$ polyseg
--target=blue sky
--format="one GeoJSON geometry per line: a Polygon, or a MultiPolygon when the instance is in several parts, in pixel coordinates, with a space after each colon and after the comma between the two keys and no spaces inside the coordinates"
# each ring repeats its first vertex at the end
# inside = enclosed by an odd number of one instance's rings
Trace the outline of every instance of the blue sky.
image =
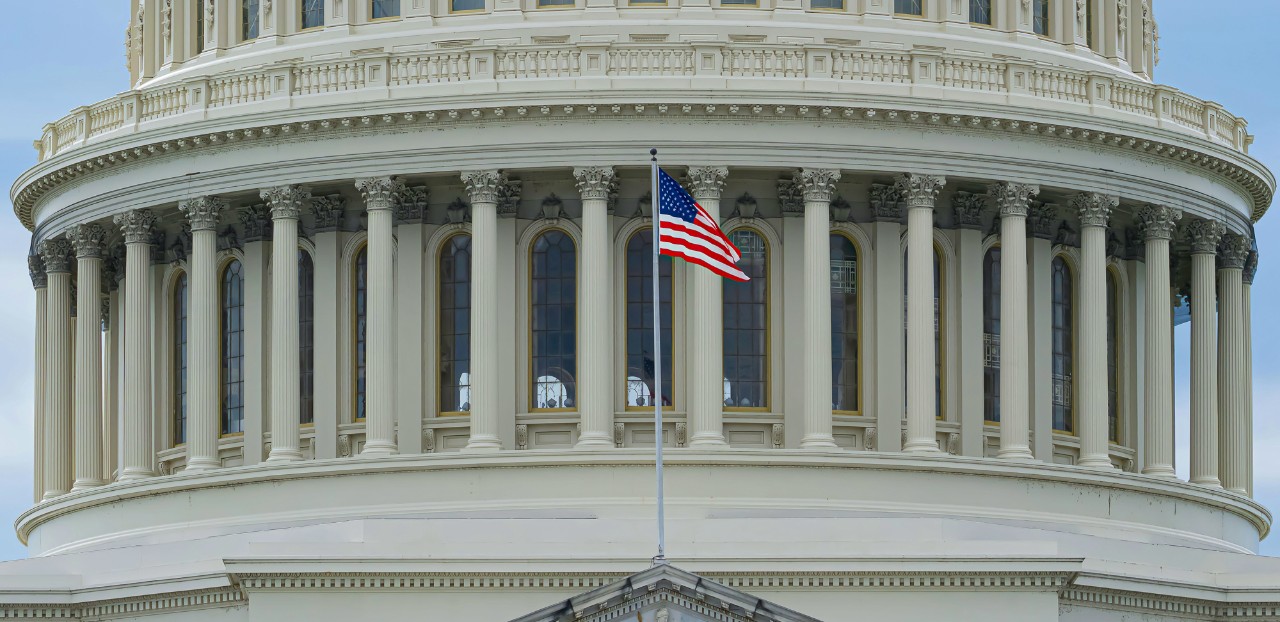
{"type": "MultiPolygon", "coordinates": [[[[9,183],[35,162],[31,142],[40,136],[42,126],[79,106],[95,102],[129,88],[123,53],[124,28],[128,20],[126,0],[62,0],[55,19],[49,19],[47,2],[7,3],[8,24],[22,24],[0,40],[0,57],[11,59],[3,71],[5,89],[0,94],[0,180],[9,183]]],[[[1258,137],[1251,154],[1276,171],[1280,166],[1280,78],[1274,46],[1275,24],[1280,22],[1280,3],[1273,0],[1241,0],[1211,3],[1195,0],[1157,0],[1156,12],[1162,36],[1157,81],[1218,102],[1250,121],[1250,131],[1258,137]]],[[[6,526],[31,503],[32,425],[32,389],[33,297],[25,266],[30,234],[17,223],[5,192],[0,217],[0,300],[10,301],[0,311],[0,428],[14,434],[0,439],[0,559],[24,558],[26,551],[6,526]]],[[[1278,308],[1280,261],[1269,254],[1269,249],[1280,249],[1280,214],[1264,218],[1257,229],[1262,254],[1261,267],[1253,289],[1254,318],[1255,466],[1258,499],[1270,508],[1280,508],[1280,426],[1269,406],[1280,402],[1280,348],[1276,348],[1280,325],[1270,324],[1267,310],[1278,308]]],[[[1187,477],[1188,331],[1185,325],[1177,332],[1177,435],[1179,474],[1187,477]]],[[[1264,553],[1280,556],[1279,535],[1264,543],[1264,553]]]]}

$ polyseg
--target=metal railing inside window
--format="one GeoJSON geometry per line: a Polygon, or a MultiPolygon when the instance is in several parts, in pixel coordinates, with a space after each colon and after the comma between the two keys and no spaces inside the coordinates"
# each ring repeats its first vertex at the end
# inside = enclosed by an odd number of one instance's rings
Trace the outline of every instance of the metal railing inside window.
{"type": "Polygon", "coordinates": [[[450,238],[444,245],[439,258],[439,290],[438,294],[439,316],[438,324],[439,344],[439,409],[441,413],[458,413],[469,412],[471,408],[470,392],[471,334],[471,293],[472,239],[469,234],[459,234],[450,238]]]}
{"type": "Polygon", "coordinates": [[[830,235],[830,286],[832,365],[832,407],[833,411],[860,412],[860,396],[859,341],[858,337],[859,319],[859,305],[857,285],[858,262],[857,248],[849,238],[842,234],[834,233],[830,235]]]}
{"type": "Polygon", "coordinates": [[[983,276],[983,294],[984,410],[984,420],[991,423],[1000,422],[1000,382],[1001,282],[1001,249],[997,246],[988,250],[984,257],[983,276]]]}

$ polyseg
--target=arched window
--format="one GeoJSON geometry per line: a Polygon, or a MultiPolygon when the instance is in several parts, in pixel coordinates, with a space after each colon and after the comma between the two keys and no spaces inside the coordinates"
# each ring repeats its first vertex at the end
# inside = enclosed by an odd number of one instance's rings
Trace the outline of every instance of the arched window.
{"type": "Polygon", "coordinates": [[[186,443],[188,376],[187,370],[188,358],[188,323],[189,287],[188,278],[185,272],[178,275],[173,289],[172,300],[174,333],[173,334],[173,391],[174,395],[173,412],[173,444],[177,446],[186,443]]]}
{"type": "Polygon", "coordinates": [[[992,0],[969,0],[969,22],[988,26],[992,25],[992,0]]]}
{"type": "MultiPolygon", "coordinates": [[[[654,310],[652,229],[644,229],[633,234],[628,241],[626,250],[626,407],[653,407],[655,369],[653,348],[654,310]]],[[[659,263],[659,286],[661,329],[662,398],[664,406],[672,404],[673,389],[672,296],[672,263],[670,257],[662,256],[659,263]]]]}
{"type": "Polygon", "coordinates": [[[923,0],[894,0],[894,11],[896,14],[922,16],[923,14],[923,0]]]}
{"type": "Polygon", "coordinates": [[[324,0],[302,0],[301,5],[301,27],[303,30],[323,27],[325,18],[324,9],[324,0]]]}
{"type": "Polygon", "coordinates": [[[559,230],[549,230],[538,237],[533,244],[531,253],[530,316],[532,348],[531,368],[533,409],[573,409],[576,404],[576,247],[569,235],[559,230]]]}
{"type": "MultiPolygon", "coordinates": [[[[945,358],[945,326],[943,309],[945,304],[945,285],[942,279],[944,262],[941,248],[935,243],[933,247],[933,281],[934,289],[933,307],[935,342],[935,417],[940,420],[944,418],[944,382],[943,373],[945,358]]],[[[904,367],[903,386],[904,396],[906,391],[906,329],[907,262],[904,250],[903,270],[904,304],[903,363],[904,367]]]]}
{"type": "Polygon", "coordinates": [[[983,266],[983,332],[984,354],[984,421],[996,423],[1000,421],[1000,336],[1001,332],[1000,319],[1001,291],[1000,286],[1001,252],[999,246],[994,246],[985,254],[983,266]]]}
{"type": "Polygon", "coordinates": [[[241,262],[233,260],[223,269],[220,297],[222,313],[221,324],[222,332],[221,354],[222,406],[222,434],[234,434],[243,432],[244,403],[243,386],[244,382],[243,319],[243,283],[241,262]]]}
{"type": "Polygon", "coordinates": [[[379,19],[396,17],[400,16],[400,0],[371,0],[371,15],[372,19],[379,19]]]}
{"type": "Polygon", "coordinates": [[[353,275],[354,290],[353,295],[353,377],[354,399],[353,413],[356,420],[365,420],[366,392],[366,359],[367,337],[366,338],[368,293],[367,280],[368,271],[367,258],[367,245],[358,251],[354,262],[353,275]]]}
{"type": "Polygon", "coordinates": [[[1054,430],[1070,433],[1075,433],[1075,424],[1073,406],[1074,397],[1073,378],[1075,374],[1074,361],[1074,296],[1073,275],[1065,260],[1060,256],[1054,258],[1051,265],[1052,309],[1052,359],[1051,364],[1052,386],[1052,414],[1054,430]]]}
{"type": "Polygon", "coordinates": [[[1049,36],[1050,22],[1050,0],[1032,0],[1033,10],[1033,27],[1035,34],[1042,36],[1049,36]]]}
{"type": "Polygon", "coordinates": [[[1119,388],[1119,350],[1120,318],[1118,310],[1119,291],[1114,272],[1108,269],[1106,273],[1106,286],[1107,294],[1106,307],[1107,329],[1107,368],[1108,390],[1108,437],[1110,442],[1120,444],[1122,437],[1122,421],[1120,415],[1119,388]]]}
{"type": "Polygon", "coordinates": [[[441,414],[456,414],[470,411],[471,314],[471,267],[472,239],[469,234],[462,233],[450,237],[444,244],[439,255],[439,323],[439,410],[441,414]]]}
{"type": "Polygon", "coordinates": [[[260,16],[260,12],[259,8],[260,0],[241,0],[242,33],[242,40],[247,41],[255,39],[259,36],[260,16]]]}
{"type": "Polygon", "coordinates": [[[832,409],[837,412],[856,413],[861,412],[860,389],[859,344],[858,334],[860,309],[860,298],[858,288],[858,250],[852,240],[843,234],[832,233],[829,240],[830,262],[831,333],[832,353],[832,409]]]}
{"type": "Polygon", "coordinates": [[[299,356],[300,423],[309,424],[314,422],[314,372],[315,368],[314,351],[314,265],[310,254],[304,250],[298,249],[299,356]]]}
{"type": "Polygon", "coordinates": [[[761,234],[751,229],[738,229],[730,234],[731,241],[740,250],[741,258],[738,266],[751,280],[746,283],[723,279],[723,369],[730,390],[725,405],[731,409],[767,409],[768,375],[768,250],[766,242],[761,234]]]}

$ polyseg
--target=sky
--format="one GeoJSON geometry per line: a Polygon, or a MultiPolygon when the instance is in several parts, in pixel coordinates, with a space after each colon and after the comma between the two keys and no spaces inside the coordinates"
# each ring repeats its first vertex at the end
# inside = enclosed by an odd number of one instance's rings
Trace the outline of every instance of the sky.
{"type": "MultiPolygon", "coordinates": [[[[0,57],[12,59],[0,71],[5,87],[0,93],[0,180],[10,183],[36,162],[32,141],[39,137],[43,126],[79,106],[97,102],[129,88],[123,53],[128,2],[124,0],[62,0],[56,19],[49,19],[46,2],[8,2],[8,24],[22,24],[0,39],[0,57]]],[[[1156,12],[1161,34],[1161,62],[1156,71],[1156,81],[1219,103],[1250,121],[1249,131],[1258,137],[1250,153],[1274,171],[1280,167],[1280,76],[1274,48],[1274,24],[1280,22],[1280,3],[1275,0],[1242,0],[1208,3],[1198,0],[1156,0],[1156,12]]],[[[34,298],[25,264],[30,234],[14,219],[7,191],[0,204],[0,299],[8,303],[0,306],[0,429],[11,434],[0,437],[0,560],[26,557],[26,551],[7,526],[32,504],[32,365],[34,298]]],[[[1258,500],[1275,511],[1280,505],[1280,425],[1269,406],[1280,403],[1280,323],[1270,324],[1267,313],[1280,299],[1280,262],[1267,251],[1280,248],[1280,214],[1264,218],[1256,229],[1262,262],[1252,292],[1254,319],[1255,488],[1258,500]]],[[[1180,477],[1187,478],[1189,327],[1184,324],[1176,333],[1176,407],[1177,465],[1180,477]]],[[[1280,557],[1280,534],[1263,543],[1263,553],[1280,557]]]]}

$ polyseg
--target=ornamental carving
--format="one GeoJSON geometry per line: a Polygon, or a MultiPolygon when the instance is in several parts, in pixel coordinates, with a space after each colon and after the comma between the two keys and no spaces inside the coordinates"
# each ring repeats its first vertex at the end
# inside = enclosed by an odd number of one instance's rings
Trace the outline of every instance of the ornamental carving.
{"type": "Polygon", "coordinates": [[[366,211],[389,210],[394,207],[395,197],[403,188],[404,183],[393,177],[387,176],[360,179],[356,181],[356,187],[361,193],[365,203],[366,211]]]}
{"type": "Polygon", "coordinates": [[[28,256],[28,260],[29,274],[34,288],[38,289],[47,287],[47,278],[42,257],[37,253],[28,256]]]}
{"type": "Polygon", "coordinates": [[[735,202],[735,207],[733,213],[744,219],[754,219],[758,214],[758,201],[749,193],[743,193],[735,202]]]}
{"type": "Polygon", "coordinates": [[[1024,217],[1029,213],[1029,201],[1039,194],[1040,186],[1032,184],[1021,184],[1006,182],[999,182],[989,186],[988,190],[1002,218],[1007,216],[1024,217]]]}
{"type": "Polygon", "coordinates": [[[120,244],[108,245],[104,253],[102,288],[102,293],[106,295],[118,288],[118,282],[124,278],[126,269],[124,246],[120,244]]]}
{"type": "Polygon", "coordinates": [[[268,205],[263,204],[253,204],[239,210],[238,214],[243,234],[244,241],[248,243],[262,241],[271,238],[272,226],[268,205]]]}
{"type": "Polygon", "coordinates": [[[649,191],[638,198],[635,211],[630,217],[632,218],[641,217],[645,217],[652,218],[652,191],[649,191]]]}
{"type": "Polygon", "coordinates": [[[448,224],[459,225],[470,221],[469,205],[459,197],[446,207],[446,221],[448,224]]]}
{"type": "Polygon", "coordinates": [[[1124,244],[1115,230],[1109,230],[1107,233],[1104,246],[1105,254],[1107,258],[1122,258],[1124,248],[1124,244]]]}
{"type": "Polygon", "coordinates": [[[39,250],[46,274],[65,273],[70,273],[72,245],[66,238],[55,238],[40,242],[39,250]]]}
{"type": "Polygon", "coordinates": [[[974,194],[959,190],[952,199],[952,207],[955,215],[956,223],[959,228],[966,229],[981,230],[982,213],[986,207],[987,199],[985,195],[974,194]]]}
{"type": "Polygon", "coordinates": [[[517,424],[516,429],[516,450],[528,450],[528,424],[517,424]]]}
{"type": "Polygon", "coordinates": [[[1204,219],[1194,219],[1187,225],[1187,233],[1192,249],[1192,254],[1213,254],[1217,252],[1218,245],[1225,232],[1225,226],[1216,221],[1204,219]]]}
{"type": "Polygon", "coordinates": [[[337,231],[342,224],[345,211],[345,198],[341,195],[335,194],[322,197],[315,197],[311,199],[312,208],[315,220],[315,228],[316,232],[337,231]]]}
{"type": "Polygon", "coordinates": [[[164,0],[163,7],[161,13],[162,22],[161,33],[166,59],[172,55],[172,19],[173,13],[172,0],[164,0]]]}
{"type": "Polygon", "coordinates": [[[1080,243],[1079,232],[1074,228],[1065,220],[1060,223],[1056,234],[1053,239],[1056,244],[1071,247],[1079,247],[1080,243]]]}
{"type": "Polygon", "coordinates": [[[305,202],[311,198],[311,193],[305,190],[299,185],[288,185],[264,189],[260,191],[260,196],[267,204],[272,219],[288,219],[295,220],[299,219],[305,202]]]}
{"type": "Polygon", "coordinates": [[[1112,212],[1119,204],[1119,198],[1116,196],[1093,192],[1079,193],[1071,199],[1070,206],[1078,214],[1082,227],[1106,227],[1112,212]]]}
{"type": "Polygon", "coordinates": [[[505,183],[501,184],[498,189],[498,195],[497,212],[499,217],[514,217],[517,213],[522,194],[522,181],[508,179],[505,183]]]}
{"type": "Polygon", "coordinates": [[[896,222],[901,220],[902,216],[901,204],[902,200],[902,195],[896,186],[877,184],[870,186],[869,199],[874,219],[878,221],[889,221],[896,222]]]}
{"type": "Polygon", "coordinates": [[[114,224],[119,228],[124,237],[126,244],[151,244],[155,225],[157,219],[151,211],[146,209],[139,209],[115,215],[113,219],[114,224]]]}
{"type": "Polygon", "coordinates": [[[426,186],[415,186],[413,187],[406,187],[396,195],[396,202],[394,210],[394,219],[399,222],[412,223],[420,223],[426,218],[430,193],[430,189],[426,186]]]}
{"type": "Polygon", "coordinates": [[[481,170],[477,171],[466,171],[461,173],[461,177],[472,204],[498,204],[501,192],[500,188],[507,181],[505,173],[497,170],[481,170]]]}
{"type": "Polygon", "coordinates": [[[1036,238],[1050,240],[1054,239],[1055,231],[1054,225],[1058,218],[1058,208],[1056,204],[1032,201],[1029,207],[1028,224],[1031,235],[1036,238]]]}
{"type": "Polygon", "coordinates": [[[1160,205],[1148,205],[1141,208],[1137,215],[1140,222],[1145,240],[1172,240],[1178,224],[1183,215],[1182,211],[1171,207],[1160,205]]]}
{"type": "Polygon", "coordinates": [[[430,453],[434,452],[436,449],[436,434],[434,429],[430,428],[423,429],[423,447],[425,452],[430,453]]]}
{"type": "Polygon", "coordinates": [[[68,231],[67,235],[74,249],[77,258],[87,258],[100,259],[104,256],[106,231],[101,225],[91,223],[72,226],[68,231]]]}
{"type": "Polygon", "coordinates": [[[608,201],[616,186],[617,181],[613,167],[609,166],[587,166],[585,167],[575,167],[573,173],[577,188],[583,201],[594,200],[608,201]]]}
{"type": "Polygon", "coordinates": [[[229,225],[217,234],[217,250],[223,251],[242,248],[241,241],[235,228],[229,225]]]}
{"type": "Polygon", "coordinates": [[[779,423],[780,424],[773,424],[771,437],[773,449],[782,449],[784,442],[784,425],[779,423]]]}
{"type": "Polygon", "coordinates": [[[906,201],[909,208],[922,208],[933,209],[937,198],[946,183],[945,177],[939,176],[909,173],[899,176],[895,182],[895,186],[906,201]]]}
{"type": "Polygon", "coordinates": [[[839,180],[841,175],[839,170],[833,169],[810,169],[806,168],[797,172],[793,179],[801,192],[805,203],[812,202],[830,202],[835,190],[835,185],[839,180]]]}
{"type": "Polygon", "coordinates": [[[614,423],[613,440],[616,448],[623,448],[625,444],[625,424],[620,422],[614,423]]]}
{"type": "Polygon", "coordinates": [[[1218,257],[1219,268],[1228,269],[1243,269],[1251,251],[1251,241],[1244,236],[1233,233],[1226,233],[1219,242],[1218,257]]]}
{"type": "Polygon", "coordinates": [[[188,220],[191,226],[192,231],[215,230],[218,224],[221,212],[226,209],[228,205],[226,201],[218,197],[204,196],[180,202],[179,209],[188,220]]]}
{"type": "Polygon", "coordinates": [[[563,202],[556,194],[552,193],[543,200],[541,206],[541,210],[542,218],[549,220],[557,220],[565,215],[563,202]]]}
{"type": "Polygon", "coordinates": [[[865,428],[864,435],[864,446],[867,451],[877,451],[877,428],[873,427],[865,428]]]}
{"type": "Polygon", "coordinates": [[[959,455],[960,447],[960,434],[953,432],[948,435],[946,448],[946,452],[951,455],[959,455]]]}
{"type": "Polygon", "coordinates": [[[150,263],[157,264],[165,262],[165,248],[166,236],[164,232],[156,229],[152,234],[150,252],[150,263]]]}
{"type": "Polygon", "coordinates": [[[711,200],[718,200],[722,193],[728,173],[727,166],[694,166],[688,168],[687,174],[690,193],[696,201],[711,200]]]}
{"type": "Polygon", "coordinates": [[[1258,266],[1258,252],[1251,250],[1246,260],[1243,270],[1243,282],[1247,284],[1252,284],[1254,280],[1258,266]]]}
{"type": "Polygon", "coordinates": [[[830,219],[834,222],[847,222],[851,220],[852,210],[851,204],[842,196],[835,196],[830,203],[830,219]]]}
{"type": "Polygon", "coordinates": [[[688,424],[685,422],[677,422],[675,425],[675,442],[676,446],[681,448],[687,446],[688,428],[688,424]]]}
{"type": "Polygon", "coordinates": [[[111,306],[109,297],[104,296],[100,298],[100,328],[101,332],[108,332],[110,329],[110,312],[111,306]]]}
{"type": "Polygon", "coordinates": [[[184,222],[180,231],[176,237],[173,243],[169,248],[169,252],[172,262],[177,263],[185,262],[190,254],[192,246],[192,230],[189,222],[184,222]]]}

